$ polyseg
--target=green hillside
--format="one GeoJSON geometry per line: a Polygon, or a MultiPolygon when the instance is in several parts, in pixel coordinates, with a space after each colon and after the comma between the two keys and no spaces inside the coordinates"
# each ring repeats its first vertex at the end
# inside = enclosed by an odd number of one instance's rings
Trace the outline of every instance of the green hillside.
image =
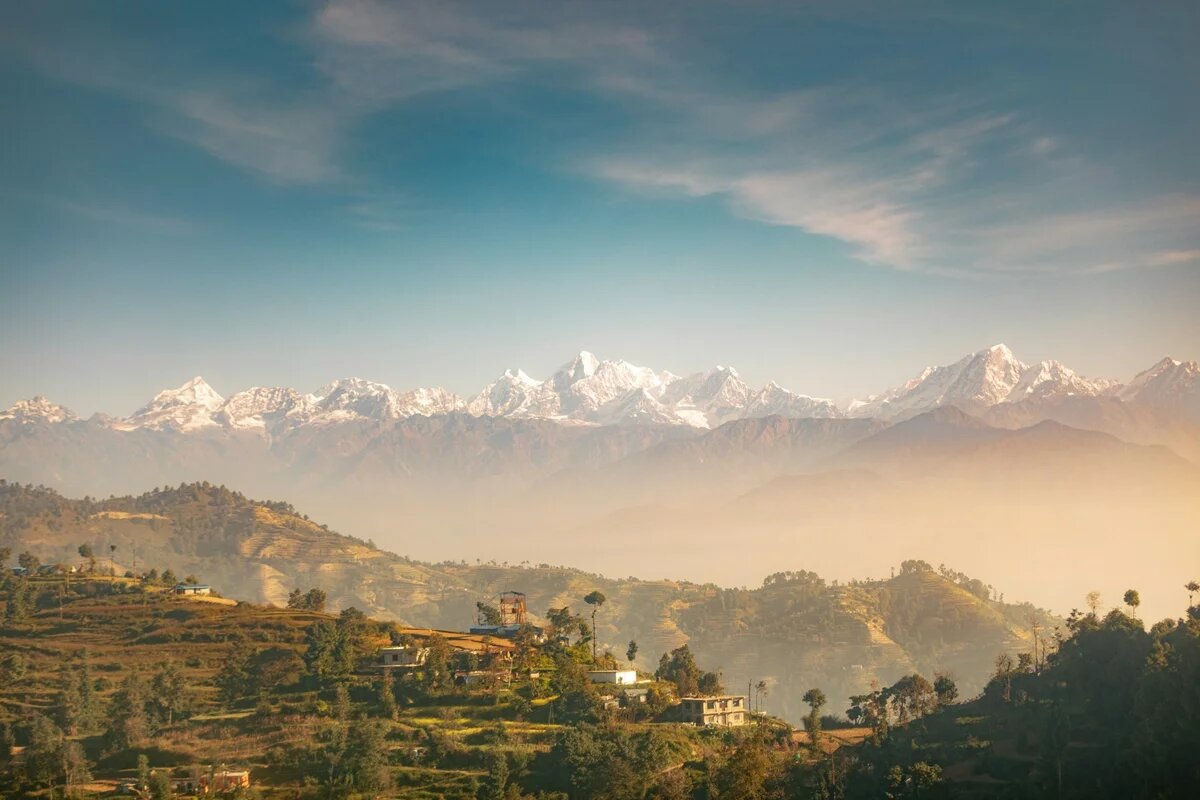
{"type": "MultiPolygon", "coordinates": [[[[604,748],[619,740],[650,749],[632,760],[623,779],[637,782],[642,797],[664,770],[696,773],[707,758],[718,758],[738,737],[661,721],[666,705],[655,700],[630,710],[606,707],[604,690],[588,684],[585,670],[594,665],[576,616],[574,641],[522,645],[511,668],[511,681],[463,688],[453,677],[463,668],[499,669],[494,656],[465,654],[430,637],[428,661],[419,670],[384,673],[375,668],[379,646],[418,642],[393,623],[375,621],[352,609],[336,614],[185,598],[151,581],[59,576],[31,578],[8,576],[0,586],[0,796],[87,797],[117,793],[121,783],[144,781],[145,797],[192,796],[198,784],[226,770],[251,772],[252,791],[231,794],[270,797],[522,797],[523,789],[552,796],[614,796],[583,785],[570,766],[587,762],[597,770],[599,757],[565,749],[584,734],[604,748]],[[138,778],[140,757],[156,774],[138,778]],[[605,732],[587,726],[604,721],[605,732]],[[153,781],[170,783],[159,793],[153,781]]],[[[675,691],[673,683],[646,683],[665,700],[675,691]]],[[[773,722],[761,730],[787,731],[773,722]]]]}
{"type": "Polygon", "coordinates": [[[1147,631],[1137,616],[1137,592],[1129,592],[1126,610],[1114,610],[1102,618],[1093,613],[1072,615],[1064,638],[1043,658],[998,659],[984,694],[967,702],[943,706],[918,699],[929,687],[899,686],[860,698],[861,721],[871,725],[875,731],[862,747],[838,751],[845,798],[913,796],[999,800],[1003,798],[1155,798],[1159,800],[1194,798],[1200,779],[1200,606],[1190,606],[1184,619],[1160,621],[1147,631]],[[898,711],[917,708],[904,723],[898,711]]]}
{"type": "Polygon", "coordinates": [[[475,620],[477,602],[492,602],[504,590],[526,592],[534,622],[543,622],[547,609],[568,606],[582,611],[582,597],[597,588],[609,598],[596,618],[600,646],[621,654],[631,639],[641,643],[639,665],[649,669],[661,653],[687,643],[700,659],[720,670],[731,687],[766,681],[765,709],[797,723],[806,711],[801,695],[811,686],[822,686],[831,698],[844,698],[912,672],[953,674],[965,693],[979,691],[997,653],[1029,650],[1034,626],[1049,631],[1058,621],[1029,606],[999,603],[992,588],[942,567],[939,571],[920,561],[906,562],[894,579],[838,585],[807,572],[775,574],[754,590],[660,580],[610,579],[579,570],[542,564],[422,563],[376,549],[371,543],[338,534],[300,515],[287,503],[253,501],[230,489],[201,483],[157,490],[137,497],[71,500],[45,489],[0,482],[0,546],[31,551],[46,563],[78,564],[80,544],[90,545],[101,569],[140,573],[149,565],[203,578],[227,597],[284,606],[292,589],[318,587],[328,594],[330,608],[357,607],[378,618],[447,629],[463,629],[475,620]]]}

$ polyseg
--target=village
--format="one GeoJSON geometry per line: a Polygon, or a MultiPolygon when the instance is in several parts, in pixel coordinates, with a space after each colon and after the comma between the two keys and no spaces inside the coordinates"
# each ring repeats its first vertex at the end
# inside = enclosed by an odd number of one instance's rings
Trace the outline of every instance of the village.
{"type": "MultiPolygon", "coordinates": [[[[547,631],[529,623],[525,593],[510,591],[502,594],[496,607],[479,604],[480,612],[493,618],[479,620],[465,632],[420,628],[398,627],[397,634],[405,643],[379,648],[377,668],[384,671],[414,672],[424,667],[429,657],[431,640],[436,640],[449,648],[453,656],[455,686],[469,688],[509,687],[516,679],[535,681],[543,676],[536,665],[522,668],[518,663],[518,650],[547,643],[547,631]]],[[[735,727],[750,723],[750,712],[745,695],[718,694],[680,696],[656,720],[702,726],[735,727]]],[[[646,704],[656,683],[662,685],[654,676],[642,676],[631,664],[623,668],[615,665],[587,669],[587,678],[600,694],[605,710],[626,709],[646,704]]]]}
{"type": "MultiPolygon", "coordinates": [[[[104,575],[89,563],[48,569],[26,557],[26,565],[10,569],[9,605],[24,592],[31,598],[30,610],[48,607],[67,636],[74,602],[91,630],[85,650],[72,643],[71,656],[39,666],[31,649],[0,664],[8,675],[44,675],[55,686],[77,687],[33,695],[14,684],[4,687],[9,709],[26,709],[11,724],[16,737],[4,755],[14,775],[30,774],[43,759],[33,725],[40,707],[50,721],[62,720],[62,754],[75,753],[93,763],[70,796],[217,797],[271,796],[295,769],[281,753],[312,746],[281,722],[290,716],[312,731],[348,729],[351,743],[359,720],[391,721],[388,741],[379,743],[379,757],[419,774],[440,775],[457,759],[446,755],[448,744],[476,725],[494,726],[540,750],[564,731],[602,721],[645,729],[715,731],[762,723],[785,737],[791,728],[750,708],[747,696],[724,693],[718,673],[701,671],[686,645],[664,655],[654,674],[635,668],[637,645],[631,641],[622,661],[595,640],[595,622],[564,608],[547,610],[544,625],[531,622],[525,593],[508,590],[491,603],[476,602],[477,618],[463,630],[437,629],[373,620],[353,609],[326,614],[322,590],[295,591],[286,609],[237,602],[190,576],[181,581],[166,573],[104,575]],[[168,640],[200,642],[227,637],[232,626],[250,625],[247,632],[256,638],[285,618],[294,626],[288,648],[186,645],[184,657],[152,636],[134,646],[96,647],[95,621],[110,614],[115,634],[124,636],[128,614],[171,622],[168,640]],[[114,671],[120,667],[120,680],[87,678],[89,670],[114,671]],[[99,718],[101,685],[114,718],[99,718]],[[144,747],[157,740],[190,744],[181,749],[144,747]],[[246,746],[253,741],[278,741],[275,745],[246,746]]],[[[454,773],[470,783],[475,771],[454,773]]],[[[585,602],[604,603],[596,591],[585,602]]],[[[6,610],[11,625],[23,618],[6,610]]]]}

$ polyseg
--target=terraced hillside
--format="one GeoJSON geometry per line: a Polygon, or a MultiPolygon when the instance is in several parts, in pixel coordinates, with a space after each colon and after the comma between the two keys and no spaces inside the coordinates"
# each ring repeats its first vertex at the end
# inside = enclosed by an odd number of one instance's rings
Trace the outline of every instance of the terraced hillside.
{"type": "Polygon", "coordinates": [[[177,576],[196,574],[228,597],[283,606],[291,589],[319,587],[328,593],[330,608],[356,607],[378,618],[447,629],[462,629],[475,621],[476,605],[510,589],[526,592],[534,621],[541,621],[548,609],[570,606],[578,613],[588,611],[581,598],[598,589],[608,598],[596,615],[599,644],[622,658],[630,639],[639,642],[639,666],[652,667],[662,653],[687,642],[704,663],[721,668],[728,688],[766,680],[765,709],[795,721],[804,714],[801,696],[810,686],[822,686],[835,705],[877,682],[885,685],[912,671],[951,673],[966,694],[980,689],[998,652],[1030,651],[1034,625],[1049,630],[1057,621],[1030,606],[999,603],[992,589],[946,569],[939,571],[922,562],[906,562],[894,579],[830,585],[812,572],[779,573],[754,590],[665,580],[613,579],[549,564],[421,563],[375,548],[371,543],[341,535],[299,514],[287,503],[253,501],[232,490],[203,483],[158,490],[137,497],[68,500],[50,490],[7,484],[0,485],[0,547],[30,551],[45,563],[78,563],[78,546],[89,544],[102,570],[110,564],[115,572],[171,569],[177,576]]]}

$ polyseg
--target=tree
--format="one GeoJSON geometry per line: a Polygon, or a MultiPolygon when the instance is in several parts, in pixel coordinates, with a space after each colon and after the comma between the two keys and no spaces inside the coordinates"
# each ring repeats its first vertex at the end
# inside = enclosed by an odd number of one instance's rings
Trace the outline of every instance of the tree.
{"type": "Polygon", "coordinates": [[[558,696],[551,707],[556,721],[568,723],[589,722],[595,721],[599,715],[599,704],[595,689],[589,679],[586,668],[567,653],[561,652],[555,656],[555,669],[550,681],[550,688],[558,696]]]}
{"type": "Polygon", "coordinates": [[[628,645],[626,652],[626,658],[632,668],[638,652],[638,646],[636,640],[631,640],[628,645]]]}
{"type": "Polygon", "coordinates": [[[680,697],[695,695],[699,690],[700,672],[688,645],[684,644],[680,647],[662,655],[655,675],[657,679],[674,683],[680,697]]]}
{"type": "Polygon", "coordinates": [[[327,597],[325,592],[318,588],[311,588],[306,594],[296,587],[288,595],[287,608],[320,612],[324,611],[327,597]]]}
{"type": "Polygon", "coordinates": [[[771,748],[765,737],[760,734],[748,736],[737,748],[732,755],[717,771],[714,777],[717,794],[723,800],[761,800],[768,796],[768,781],[771,777],[774,767],[771,756],[771,748]]]}
{"type": "Polygon", "coordinates": [[[804,724],[810,736],[813,747],[818,747],[821,733],[821,723],[820,712],[826,703],[826,697],[820,688],[810,688],[802,697],[803,701],[810,706],[810,713],[805,717],[804,724]]]}
{"type": "Polygon", "coordinates": [[[187,715],[191,707],[191,701],[182,675],[175,665],[169,662],[162,662],[150,682],[150,694],[148,704],[148,709],[157,725],[171,725],[177,717],[181,718],[187,715]]]}
{"type": "Polygon", "coordinates": [[[28,620],[34,609],[32,590],[28,578],[24,576],[18,576],[8,581],[8,591],[5,608],[5,620],[11,623],[23,622],[28,620]]]}
{"type": "Polygon", "coordinates": [[[25,676],[28,669],[28,664],[24,656],[17,653],[9,653],[0,659],[0,683],[7,684],[14,684],[19,681],[25,676]]]}
{"type": "Polygon", "coordinates": [[[436,634],[429,637],[426,642],[428,650],[422,673],[423,681],[427,691],[432,694],[436,694],[450,690],[453,686],[453,676],[450,664],[450,649],[444,637],[436,634]]]}
{"type": "Polygon", "coordinates": [[[55,716],[59,725],[68,735],[78,735],[83,726],[83,702],[75,672],[69,668],[65,668],[60,672],[59,681],[59,690],[55,708],[55,716]]]}
{"type": "Polygon", "coordinates": [[[290,648],[274,646],[255,653],[250,662],[250,681],[253,685],[248,693],[252,694],[262,691],[270,692],[280,686],[291,685],[298,682],[305,666],[303,660],[290,648]]]}
{"type": "Polygon", "coordinates": [[[364,793],[374,793],[386,788],[388,783],[387,752],[383,728],[379,721],[361,718],[351,724],[347,735],[344,768],[345,783],[356,791],[364,793]]]}
{"type": "Polygon", "coordinates": [[[916,673],[903,677],[890,687],[890,692],[899,722],[903,724],[911,718],[918,718],[932,711],[936,706],[936,698],[933,687],[923,676],[916,673]]]}
{"type": "Polygon", "coordinates": [[[160,769],[151,771],[148,782],[149,794],[151,800],[169,800],[173,795],[172,786],[168,771],[160,769]]]}
{"type": "Polygon", "coordinates": [[[137,758],[137,786],[144,791],[148,791],[150,786],[151,770],[149,763],[149,758],[144,754],[139,754],[137,758]]]}
{"type": "Polygon", "coordinates": [[[44,785],[53,786],[57,784],[61,775],[62,752],[64,741],[64,734],[51,720],[40,714],[33,714],[28,735],[28,743],[24,751],[25,769],[28,779],[36,785],[44,785]]]}
{"type": "Polygon", "coordinates": [[[720,695],[725,691],[720,672],[707,671],[702,673],[697,683],[697,691],[702,695],[707,696],[720,695]]]}
{"type": "Polygon", "coordinates": [[[1096,617],[1098,613],[1098,609],[1101,602],[1101,597],[1100,592],[1094,590],[1088,592],[1086,596],[1086,603],[1090,610],[1092,616],[1096,617]]]}
{"type": "Polygon", "coordinates": [[[111,750],[118,751],[137,747],[148,741],[155,732],[151,718],[147,713],[146,708],[148,701],[147,689],[139,674],[133,671],[122,682],[111,700],[109,720],[105,736],[106,741],[111,750]]]}
{"type": "MultiPolygon", "coordinates": [[[[919,761],[907,767],[894,766],[889,773],[888,778],[891,788],[898,791],[907,790],[908,797],[917,798],[922,797],[922,791],[936,785],[942,781],[942,770],[940,766],[919,761]]],[[[889,794],[890,798],[897,794],[889,794]]]]}
{"type": "Polygon", "coordinates": [[[87,559],[89,563],[88,570],[90,574],[95,573],[96,559],[91,544],[85,543],[78,546],[78,552],[81,557],[87,559]]]}
{"type": "Polygon", "coordinates": [[[1196,592],[1200,591],[1200,582],[1193,580],[1187,583],[1184,588],[1188,591],[1188,604],[1189,608],[1193,606],[1193,597],[1196,592]]]}
{"type": "Polygon", "coordinates": [[[768,682],[764,679],[760,679],[755,685],[755,694],[757,702],[755,710],[760,712],[762,700],[769,692],[769,687],[768,682]]]}
{"type": "Polygon", "coordinates": [[[12,726],[5,722],[0,722],[0,774],[4,771],[10,763],[12,755],[12,750],[15,745],[15,737],[12,730],[12,726]]]}
{"type": "Polygon", "coordinates": [[[482,625],[493,626],[500,626],[502,623],[502,616],[499,610],[494,606],[485,603],[477,600],[476,605],[478,622],[482,625]]]}
{"type": "Polygon", "coordinates": [[[592,606],[591,619],[592,617],[592,639],[593,659],[595,659],[597,646],[596,617],[597,613],[600,608],[607,600],[606,596],[598,590],[594,590],[585,596],[584,600],[588,605],[592,606]]]}
{"type": "Polygon", "coordinates": [[[940,705],[947,705],[951,703],[957,698],[958,694],[956,683],[948,676],[943,674],[936,676],[933,688],[940,705]]]}
{"type": "Polygon", "coordinates": [[[395,719],[398,712],[398,707],[394,690],[392,676],[385,672],[377,678],[377,695],[379,700],[381,715],[386,719],[395,719]]]}
{"type": "Polygon", "coordinates": [[[479,800],[505,800],[508,787],[509,773],[507,758],[503,752],[494,749],[489,751],[486,759],[487,765],[487,776],[484,783],[481,787],[478,796],[479,800]]]}
{"type": "Polygon", "coordinates": [[[564,729],[559,735],[549,755],[552,775],[571,798],[586,800],[642,800],[659,780],[671,757],[670,750],[660,731],[652,728],[634,733],[626,727],[602,728],[587,723],[564,729]]]}
{"type": "Polygon", "coordinates": [[[38,558],[28,551],[23,551],[18,557],[18,564],[29,573],[35,573],[41,563],[38,558]]]}
{"type": "Polygon", "coordinates": [[[1136,617],[1137,609],[1140,604],[1140,595],[1135,589],[1129,589],[1124,594],[1123,599],[1124,603],[1130,607],[1132,615],[1136,617]]]}
{"type": "Polygon", "coordinates": [[[12,550],[8,547],[0,547],[0,569],[6,569],[9,561],[12,555],[12,550]]]}
{"type": "Polygon", "coordinates": [[[220,699],[227,705],[233,704],[256,689],[251,662],[254,657],[254,651],[245,639],[237,638],[232,642],[226,656],[214,679],[219,691],[220,699]]]}

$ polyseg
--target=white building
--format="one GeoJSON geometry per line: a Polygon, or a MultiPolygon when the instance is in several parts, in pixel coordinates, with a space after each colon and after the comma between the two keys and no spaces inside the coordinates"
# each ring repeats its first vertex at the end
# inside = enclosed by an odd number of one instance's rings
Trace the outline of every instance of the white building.
{"type": "Polygon", "coordinates": [[[206,596],[211,594],[211,586],[202,584],[189,584],[179,583],[174,588],[175,594],[190,595],[202,595],[206,596]]]}
{"type": "Polygon", "coordinates": [[[629,685],[637,683],[637,674],[635,670],[593,670],[588,673],[591,682],[595,684],[608,684],[629,685]]]}
{"type": "Polygon", "coordinates": [[[411,668],[420,666],[424,664],[429,652],[429,647],[388,646],[380,649],[380,666],[387,668],[411,668]]]}

